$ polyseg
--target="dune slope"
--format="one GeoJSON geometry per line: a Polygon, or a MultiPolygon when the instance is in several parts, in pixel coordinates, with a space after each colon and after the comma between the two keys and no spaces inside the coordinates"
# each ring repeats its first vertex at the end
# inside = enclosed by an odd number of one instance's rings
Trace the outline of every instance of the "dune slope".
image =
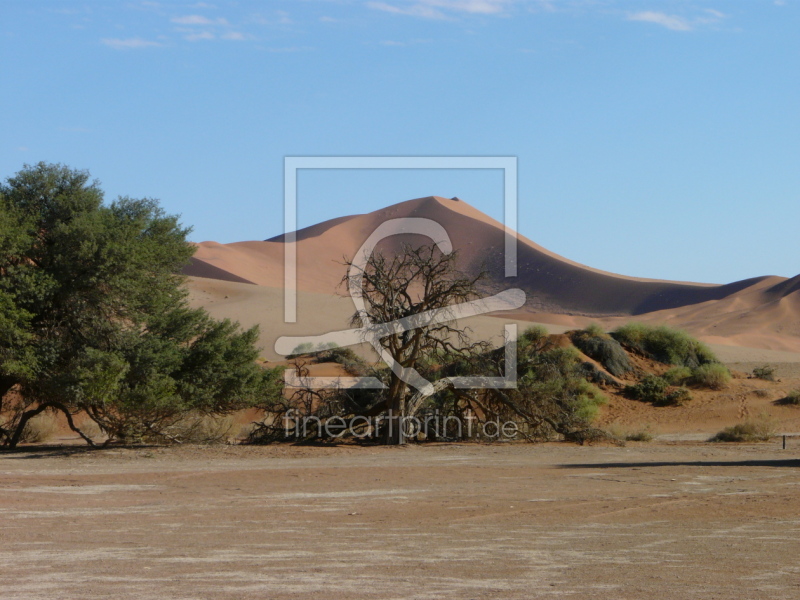
{"type": "MultiPolygon", "coordinates": [[[[722,285],[714,285],[633,278],[602,271],[571,261],[549,251],[518,234],[518,278],[504,278],[504,250],[505,234],[503,225],[460,200],[428,197],[399,203],[371,213],[339,218],[297,231],[298,290],[328,294],[336,292],[345,273],[344,259],[354,254],[368,236],[385,220],[406,217],[418,217],[432,219],[444,227],[459,253],[462,268],[469,271],[486,268],[490,275],[490,288],[522,287],[528,295],[526,311],[604,317],[638,315],[699,305],[722,300],[739,299],[751,310],[763,305],[779,303],[768,310],[769,317],[797,310],[797,302],[791,297],[800,290],[800,278],[761,277],[722,285]]],[[[269,240],[222,244],[207,242],[199,244],[195,264],[186,269],[187,274],[274,287],[283,287],[284,238],[280,236],[269,240]],[[212,273],[208,267],[214,267],[219,270],[212,273]]],[[[404,235],[385,240],[378,248],[385,253],[395,251],[404,242],[426,241],[419,236],[404,235]]]]}

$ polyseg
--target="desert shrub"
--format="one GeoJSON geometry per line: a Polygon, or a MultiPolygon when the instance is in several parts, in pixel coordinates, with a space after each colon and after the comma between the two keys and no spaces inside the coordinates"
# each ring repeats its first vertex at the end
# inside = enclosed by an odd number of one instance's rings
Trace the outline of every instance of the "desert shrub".
{"type": "Polygon", "coordinates": [[[322,344],[316,346],[310,342],[306,342],[295,347],[291,354],[286,356],[287,359],[294,359],[304,355],[309,356],[316,362],[334,362],[342,365],[349,374],[355,376],[364,376],[368,370],[368,366],[365,360],[358,356],[352,349],[339,347],[336,343],[331,342],[322,344]]]}
{"type": "Polygon", "coordinates": [[[540,325],[536,325],[528,328],[518,337],[518,351],[523,351],[527,350],[532,351],[536,351],[542,348],[546,343],[549,333],[545,327],[540,325]]]}
{"type": "Polygon", "coordinates": [[[603,327],[596,323],[590,323],[583,331],[591,337],[602,337],[607,335],[603,327]]]}
{"type": "Polygon", "coordinates": [[[599,412],[599,407],[608,403],[608,398],[595,386],[589,382],[584,380],[578,380],[575,385],[575,391],[577,407],[576,412],[579,418],[584,420],[590,423],[595,420],[599,412]]]}
{"type": "Polygon", "coordinates": [[[636,384],[626,386],[624,390],[625,395],[634,399],[655,404],[659,404],[664,402],[667,396],[667,391],[669,387],[669,382],[665,379],[661,377],[653,375],[647,375],[636,384]]]}
{"type": "Polygon", "coordinates": [[[84,435],[95,441],[105,437],[102,430],[96,422],[92,420],[89,416],[84,414],[75,418],[75,422],[76,426],[80,431],[84,435]]]}
{"type": "Polygon", "coordinates": [[[771,396],[771,392],[769,390],[763,389],[756,389],[751,392],[751,393],[760,398],[767,398],[771,396]]]}
{"type": "Polygon", "coordinates": [[[776,381],[775,371],[776,373],[776,368],[769,365],[765,365],[763,366],[754,368],[751,377],[768,381],[776,381]]]}
{"type": "Polygon", "coordinates": [[[40,414],[28,420],[23,429],[20,441],[24,443],[40,443],[45,441],[52,437],[56,432],[58,428],[57,417],[54,413],[47,411],[40,414]]]}
{"type": "Polygon", "coordinates": [[[624,441],[650,442],[654,439],[654,435],[651,430],[649,425],[637,430],[631,430],[618,424],[612,424],[607,430],[608,434],[613,438],[617,440],[624,441]]]}
{"type": "Polygon", "coordinates": [[[207,444],[225,443],[238,434],[240,428],[236,426],[232,415],[215,415],[193,414],[185,417],[163,432],[152,440],[157,442],[162,440],[162,435],[167,434],[171,440],[182,443],[207,444]]]}
{"type": "Polygon", "coordinates": [[[594,363],[586,361],[582,363],[581,367],[582,375],[589,381],[596,384],[615,386],[617,385],[617,381],[610,375],[595,365],[594,363]]]}
{"type": "Polygon", "coordinates": [[[321,343],[315,346],[312,342],[306,342],[298,345],[293,349],[291,354],[285,356],[288,359],[292,359],[303,355],[316,354],[333,349],[338,348],[338,344],[334,342],[321,343]]]}
{"type": "Polygon", "coordinates": [[[715,442],[752,442],[767,441],[773,436],[775,431],[773,422],[763,417],[757,420],[746,421],[733,426],[726,428],[715,435],[708,441],[715,442]]]}
{"type": "Polygon", "coordinates": [[[334,362],[342,365],[345,370],[350,374],[354,376],[364,376],[369,369],[368,365],[365,360],[360,357],[350,348],[333,347],[316,353],[316,359],[320,362],[334,362]]]}
{"type": "Polygon", "coordinates": [[[651,403],[655,406],[680,406],[686,403],[692,399],[691,393],[687,388],[683,387],[672,389],[668,380],[662,377],[651,375],[647,375],[636,384],[627,386],[623,392],[629,397],[638,400],[651,403]]]}
{"type": "Polygon", "coordinates": [[[625,436],[625,440],[628,441],[649,442],[653,440],[654,437],[652,433],[646,429],[630,433],[625,436]]]}
{"type": "Polygon", "coordinates": [[[689,367],[693,368],[706,364],[719,362],[710,348],[685,332],[665,326],[653,326],[640,323],[630,323],[616,329],[611,335],[618,341],[645,354],[662,363],[689,367]]]}
{"type": "Polygon", "coordinates": [[[793,405],[795,406],[800,405],[800,389],[796,389],[789,392],[786,397],[780,400],[781,404],[789,405],[793,405]]]}
{"type": "Polygon", "coordinates": [[[294,358],[301,355],[313,352],[314,350],[314,344],[310,342],[306,342],[298,345],[294,348],[291,354],[286,357],[289,359],[294,358]]]}
{"type": "Polygon", "coordinates": [[[668,381],[671,385],[680,385],[691,379],[693,372],[689,367],[680,366],[674,367],[665,372],[662,377],[668,381]]]}
{"type": "Polygon", "coordinates": [[[665,406],[682,406],[692,400],[692,395],[689,389],[685,387],[678,387],[678,388],[666,394],[666,395],[663,401],[660,405],[665,406]]]}
{"type": "Polygon", "coordinates": [[[614,376],[620,377],[633,371],[633,367],[630,362],[627,354],[619,342],[602,332],[598,334],[594,333],[588,327],[586,330],[575,332],[571,337],[573,344],[589,357],[597,361],[614,376]]]}
{"type": "MultiPolygon", "coordinates": [[[[581,443],[599,439],[607,439],[608,435],[592,426],[600,408],[608,400],[599,389],[587,381],[582,370],[581,356],[575,347],[553,347],[542,331],[527,332],[518,352],[518,385],[512,389],[486,389],[474,395],[455,389],[449,389],[433,398],[430,408],[442,414],[468,406],[473,413],[496,415],[500,421],[514,421],[518,424],[520,438],[531,441],[559,439],[581,443]]],[[[479,361],[468,369],[472,372],[503,374],[503,348],[476,357],[479,361]]]]}
{"type": "Polygon", "coordinates": [[[134,338],[125,354],[89,352],[76,370],[78,404],[99,427],[108,440],[130,443],[183,441],[183,421],[194,419],[195,415],[223,415],[247,408],[256,407],[267,398],[280,395],[283,382],[281,369],[264,370],[256,365],[257,350],[254,345],[258,335],[256,328],[242,333],[231,321],[214,322],[200,314],[201,319],[194,331],[200,334],[189,346],[178,346],[175,339],[159,344],[157,339],[134,338]],[[175,371],[169,374],[158,371],[168,356],[175,371]]]}
{"type": "Polygon", "coordinates": [[[719,363],[714,363],[710,364],[705,364],[692,370],[692,382],[697,385],[717,390],[724,389],[730,382],[732,378],[731,374],[727,367],[719,363]]]}

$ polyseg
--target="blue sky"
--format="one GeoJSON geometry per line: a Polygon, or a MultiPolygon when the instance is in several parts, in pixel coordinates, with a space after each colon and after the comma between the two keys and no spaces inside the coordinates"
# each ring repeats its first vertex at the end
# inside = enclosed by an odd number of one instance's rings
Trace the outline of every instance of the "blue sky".
{"type": "MultiPolygon", "coordinates": [[[[800,269],[800,0],[641,0],[634,2],[595,0],[304,0],[177,2],[132,1],[114,2],[4,0],[0,5],[0,174],[3,178],[40,159],[90,170],[112,199],[118,195],[155,197],[194,228],[192,239],[226,242],[268,238],[281,232],[284,155],[497,155],[519,157],[520,232],[572,260],[629,275],[722,283],[763,274],[795,276],[800,269]]],[[[458,196],[498,219],[502,216],[500,172],[304,172],[299,179],[300,226],[424,195],[458,196]]]]}

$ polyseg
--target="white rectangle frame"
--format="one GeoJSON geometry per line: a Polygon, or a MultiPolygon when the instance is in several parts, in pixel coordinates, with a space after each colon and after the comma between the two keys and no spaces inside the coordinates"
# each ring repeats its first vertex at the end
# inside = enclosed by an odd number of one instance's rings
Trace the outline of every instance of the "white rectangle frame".
{"type": "Polygon", "coordinates": [[[297,319],[297,252],[296,243],[297,221],[297,178],[299,169],[503,169],[504,191],[503,223],[505,234],[504,262],[505,266],[505,277],[515,277],[517,273],[517,240],[516,236],[518,212],[517,181],[517,157],[483,156],[398,156],[394,157],[332,156],[286,156],[284,162],[284,323],[295,323],[297,319]]]}

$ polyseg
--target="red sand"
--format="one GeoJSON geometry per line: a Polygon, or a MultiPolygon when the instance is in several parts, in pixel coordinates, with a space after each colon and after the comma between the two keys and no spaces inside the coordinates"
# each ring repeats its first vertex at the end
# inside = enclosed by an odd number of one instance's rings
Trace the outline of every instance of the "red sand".
{"type": "MultiPolygon", "coordinates": [[[[518,236],[519,278],[503,278],[504,231],[502,225],[464,202],[435,197],[428,197],[404,202],[367,214],[336,219],[297,231],[298,290],[315,294],[321,303],[337,302],[323,299],[344,293],[340,283],[345,273],[344,257],[352,256],[369,234],[385,220],[402,217],[422,217],[434,220],[446,229],[460,255],[462,267],[468,270],[484,265],[489,268],[493,280],[489,288],[521,287],[528,295],[527,305],[512,316],[522,321],[537,321],[575,327],[596,320],[609,327],[632,320],[665,323],[685,329],[711,343],[795,352],[800,352],[800,278],[763,277],[724,285],[699,284],[635,278],[612,274],[579,264],[550,252],[522,236],[518,236]]],[[[199,244],[195,262],[186,272],[197,277],[255,284],[262,287],[283,288],[284,241],[279,237],[266,241],[243,242],[224,245],[212,241],[199,244]]],[[[390,253],[404,241],[415,241],[412,236],[398,236],[384,242],[379,248],[390,253]]],[[[332,310],[329,330],[344,327],[337,311],[332,310]]],[[[281,318],[281,311],[271,306],[276,318],[281,318]]],[[[195,287],[208,287],[200,281],[195,287]]]]}

